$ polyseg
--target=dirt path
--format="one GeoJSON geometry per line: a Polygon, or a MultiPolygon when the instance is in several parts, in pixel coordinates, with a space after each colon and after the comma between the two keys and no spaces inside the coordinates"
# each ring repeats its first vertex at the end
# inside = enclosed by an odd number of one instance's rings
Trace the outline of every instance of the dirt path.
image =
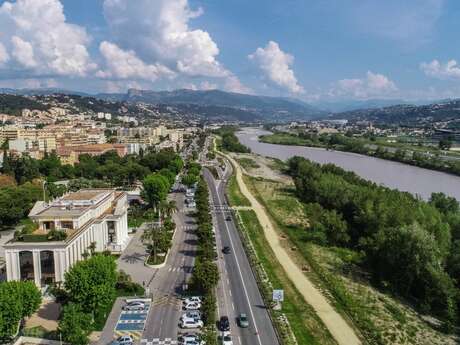
{"type": "Polygon", "coordinates": [[[243,180],[241,167],[235,160],[227,155],[225,155],[232,163],[236,170],[236,176],[237,182],[242,193],[250,202],[264,231],[267,240],[278,260],[284,268],[289,278],[293,283],[302,295],[307,303],[311,305],[339,345],[356,345],[361,344],[361,340],[357,336],[353,329],[349,326],[339,313],[337,313],[320,291],[316,288],[296,264],[283,247],[280,242],[279,237],[262,205],[258,201],[249,190],[243,180]]]}

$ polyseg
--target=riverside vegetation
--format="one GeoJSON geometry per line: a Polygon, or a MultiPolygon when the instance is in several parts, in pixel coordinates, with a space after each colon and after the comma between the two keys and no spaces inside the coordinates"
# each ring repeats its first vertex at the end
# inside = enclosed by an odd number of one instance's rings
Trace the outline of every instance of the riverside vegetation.
{"type": "Polygon", "coordinates": [[[458,202],[441,194],[434,194],[431,201],[427,203],[414,198],[408,194],[390,190],[363,180],[353,174],[331,165],[321,166],[298,157],[292,160],[289,170],[297,184],[244,176],[246,183],[258,199],[266,208],[283,237],[294,258],[310,278],[331,295],[338,310],[350,316],[370,344],[418,344],[426,342],[432,344],[453,344],[457,341],[451,336],[441,334],[454,330],[457,322],[458,262],[458,202]],[[421,318],[420,313],[431,313],[443,321],[439,324],[435,319],[421,318]]]}
{"type": "MultiPolygon", "coordinates": [[[[326,134],[322,135],[307,133],[301,133],[297,134],[280,132],[273,133],[275,134],[259,136],[261,142],[274,144],[316,147],[356,153],[399,162],[406,164],[433,170],[446,172],[460,176],[460,161],[454,159],[440,158],[439,154],[442,153],[438,149],[418,147],[414,145],[390,144],[382,144],[372,140],[373,136],[369,139],[363,138],[358,138],[341,134],[334,134],[330,135],[326,134]],[[429,150],[429,154],[425,153],[429,150]]],[[[443,149],[449,146],[445,141],[440,141],[440,148],[443,149]]]]}

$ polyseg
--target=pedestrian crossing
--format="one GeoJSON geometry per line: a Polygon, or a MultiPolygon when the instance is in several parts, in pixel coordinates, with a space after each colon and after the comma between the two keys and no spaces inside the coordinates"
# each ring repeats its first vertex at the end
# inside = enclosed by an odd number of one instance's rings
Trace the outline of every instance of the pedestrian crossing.
{"type": "Polygon", "coordinates": [[[150,341],[147,339],[142,339],[140,342],[141,345],[173,345],[178,344],[178,341],[170,338],[166,338],[162,340],[158,338],[155,338],[150,341]]]}
{"type": "Polygon", "coordinates": [[[181,267],[169,267],[168,270],[168,272],[178,272],[184,269],[181,267]]]}
{"type": "Polygon", "coordinates": [[[169,296],[163,296],[155,298],[152,302],[153,307],[154,306],[171,305],[179,307],[183,304],[182,303],[181,299],[180,299],[175,296],[171,296],[167,295],[169,296]]]}
{"type": "Polygon", "coordinates": [[[138,341],[141,337],[143,332],[141,331],[121,331],[115,330],[114,333],[114,337],[115,339],[121,336],[123,336],[130,335],[134,340],[138,341]]]}

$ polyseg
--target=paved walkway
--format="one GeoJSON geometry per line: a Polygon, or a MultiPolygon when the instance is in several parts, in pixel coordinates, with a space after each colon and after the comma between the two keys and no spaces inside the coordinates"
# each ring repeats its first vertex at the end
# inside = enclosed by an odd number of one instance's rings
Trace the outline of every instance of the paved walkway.
{"type": "Polygon", "coordinates": [[[227,155],[225,155],[233,164],[236,170],[236,176],[237,182],[242,193],[250,202],[264,231],[266,239],[278,260],[283,267],[290,279],[302,295],[307,303],[311,305],[330,332],[339,345],[358,345],[362,342],[357,336],[353,329],[347,323],[340,314],[336,312],[329,302],[313,284],[297,265],[282,246],[280,242],[278,233],[275,230],[264,208],[252,194],[247,187],[243,179],[241,168],[237,162],[227,155]]]}

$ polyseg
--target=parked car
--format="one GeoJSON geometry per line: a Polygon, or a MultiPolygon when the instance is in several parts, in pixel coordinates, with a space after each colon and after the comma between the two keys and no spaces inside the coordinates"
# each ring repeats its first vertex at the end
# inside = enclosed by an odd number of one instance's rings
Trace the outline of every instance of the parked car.
{"type": "Polygon", "coordinates": [[[230,325],[229,320],[227,316],[221,316],[220,320],[219,321],[219,329],[222,331],[229,331],[230,329],[230,325]]]}
{"type": "Polygon", "coordinates": [[[230,247],[226,246],[224,246],[222,250],[223,253],[226,254],[230,254],[231,250],[230,247]]]}
{"type": "Polygon", "coordinates": [[[140,301],[134,301],[126,304],[123,308],[124,310],[131,311],[141,311],[145,310],[145,303],[140,301]]]}
{"type": "Polygon", "coordinates": [[[180,345],[205,345],[205,342],[201,340],[199,336],[196,334],[185,334],[181,336],[180,336],[178,340],[180,345]]]}
{"type": "Polygon", "coordinates": [[[233,345],[233,343],[230,332],[223,332],[221,339],[222,341],[222,345],[233,345]]]}
{"type": "Polygon", "coordinates": [[[181,320],[179,324],[180,328],[199,328],[203,327],[203,321],[201,320],[197,320],[193,318],[185,318],[181,320]]]}
{"type": "Polygon", "coordinates": [[[185,312],[187,313],[182,314],[181,318],[180,319],[188,318],[201,319],[201,313],[197,310],[193,310],[189,311],[185,312]]]}
{"type": "Polygon", "coordinates": [[[128,335],[124,335],[126,336],[121,336],[116,339],[117,340],[112,341],[111,345],[133,345],[134,341],[132,337],[128,335]]]}
{"type": "Polygon", "coordinates": [[[184,301],[185,304],[194,302],[201,303],[202,301],[200,296],[192,296],[185,298],[184,301]]]}
{"type": "Polygon", "coordinates": [[[241,312],[238,318],[238,322],[240,327],[243,328],[248,328],[249,326],[249,321],[246,314],[241,312]]]}
{"type": "Polygon", "coordinates": [[[199,310],[201,307],[201,303],[195,302],[192,302],[188,303],[184,303],[183,309],[186,310],[199,310]]]}

